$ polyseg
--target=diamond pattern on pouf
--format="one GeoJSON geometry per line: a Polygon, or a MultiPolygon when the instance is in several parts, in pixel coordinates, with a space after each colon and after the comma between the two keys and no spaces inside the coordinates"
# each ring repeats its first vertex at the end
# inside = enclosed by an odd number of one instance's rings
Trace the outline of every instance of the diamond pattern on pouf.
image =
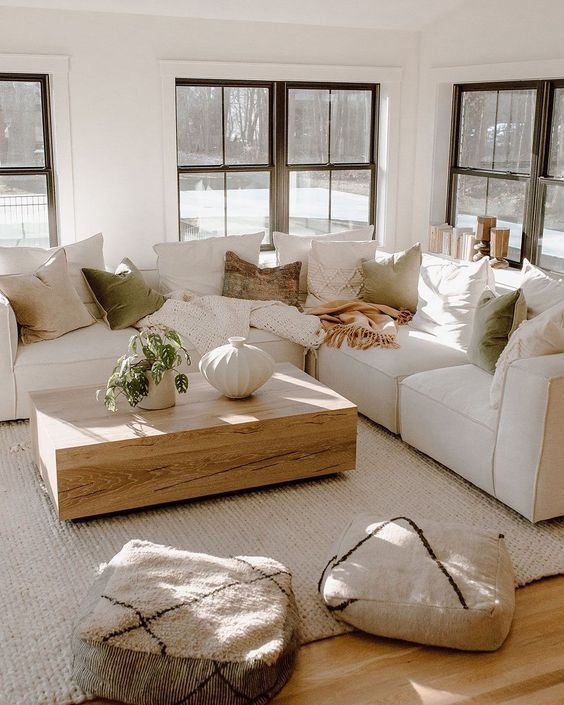
{"type": "Polygon", "coordinates": [[[218,558],[135,540],[129,542],[108,564],[91,591],[73,637],[73,671],[75,680],[82,689],[93,695],[136,705],[230,705],[267,703],[283,686],[291,674],[298,645],[298,615],[291,585],[291,575],[284,566],[269,558],[257,557],[218,558]]]}

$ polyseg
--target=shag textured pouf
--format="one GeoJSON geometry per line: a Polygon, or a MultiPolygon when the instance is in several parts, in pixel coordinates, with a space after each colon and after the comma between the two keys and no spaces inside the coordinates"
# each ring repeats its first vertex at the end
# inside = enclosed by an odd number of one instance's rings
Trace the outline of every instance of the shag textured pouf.
{"type": "Polygon", "coordinates": [[[356,516],[345,530],[337,542],[320,580],[319,589],[327,608],[339,619],[372,634],[433,645],[468,650],[494,650],[500,647],[509,632],[514,611],[515,595],[513,568],[502,535],[476,530],[467,526],[429,521],[416,522],[406,517],[399,517],[386,521],[369,514],[356,516]]]}
{"type": "Polygon", "coordinates": [[[283,565],[264,557],[238,557],[226,559],[174,549],[138,540],[128,542],[105,568],[94,586],[73,636],[73,677],[83,690],[93,695],[136,705],[230,705],[267,703],[283,686],[291,674],[298,645],[298,615],[291,585],[291,575],[283,565]]]}

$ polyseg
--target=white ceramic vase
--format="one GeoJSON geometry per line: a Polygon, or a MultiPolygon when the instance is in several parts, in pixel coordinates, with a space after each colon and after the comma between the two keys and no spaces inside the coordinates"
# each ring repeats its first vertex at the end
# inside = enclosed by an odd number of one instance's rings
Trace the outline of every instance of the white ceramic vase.
{"type": "Polygon", "coordinates": [[[157,386],[149,372],[147,376],[149,384],[149,392],[136,406],[146,410],[156,410],[169,408],[176,404],[176,392],[174,378],[175,372],[172,370],[166,370],[159,384],[157,386]]]}
{"type": "Polygon", "coordinates": [[[199,367],[202,374],[211,385],[227,397],[235,399],[241,399],[249,396],[269,380],[273,373],[275,362],[269,354],[255,346],[247,345],[245,337],[231,337],[228,344],[217,348],[205,354],[200,360],[199,367]]]}

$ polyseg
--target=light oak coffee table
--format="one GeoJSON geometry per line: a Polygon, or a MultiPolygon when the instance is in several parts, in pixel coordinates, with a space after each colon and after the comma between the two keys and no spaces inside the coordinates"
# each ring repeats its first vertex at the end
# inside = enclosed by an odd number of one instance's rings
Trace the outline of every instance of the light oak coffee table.
{"type": "Polygon", "coordinates": [[[357,407],[332,390],[290,364],[277,365],[272,379],[252,396],[244,400],[229,400],[210,386],[199,373],[191,374],[188,395],[179,395],[176,407],[158,411],[131,409],[123,399],[121,410],[112,415],[97,398],[95,387],[81,387],[31,393],[31,429],[34,459],[46,484],[60,519],[74,519],[290,481],[349,471],[356,466],[357,407]]]}

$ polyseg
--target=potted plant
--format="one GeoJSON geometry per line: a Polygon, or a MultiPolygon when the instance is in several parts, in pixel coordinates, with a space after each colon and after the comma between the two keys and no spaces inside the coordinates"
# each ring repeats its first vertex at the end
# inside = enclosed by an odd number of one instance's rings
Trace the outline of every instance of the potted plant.
{"type": "Polygon", "coordinates": [[[117,408],[117,398],[122,394],[131,406],[138,406],[145,409],[163,409],[174,405],[176,401],[176,392],[187,393],[189,382],[187,374],[176,371],[184,361],[191,365],[191,358],[183,343],[179,334],[173,330],[167,330],[162,337],[159,333],[143,331],[131,337],[126,354],[119,358],[107,383],[104,399],[104,404],[109,411],[115,412],[117,408]]]}

